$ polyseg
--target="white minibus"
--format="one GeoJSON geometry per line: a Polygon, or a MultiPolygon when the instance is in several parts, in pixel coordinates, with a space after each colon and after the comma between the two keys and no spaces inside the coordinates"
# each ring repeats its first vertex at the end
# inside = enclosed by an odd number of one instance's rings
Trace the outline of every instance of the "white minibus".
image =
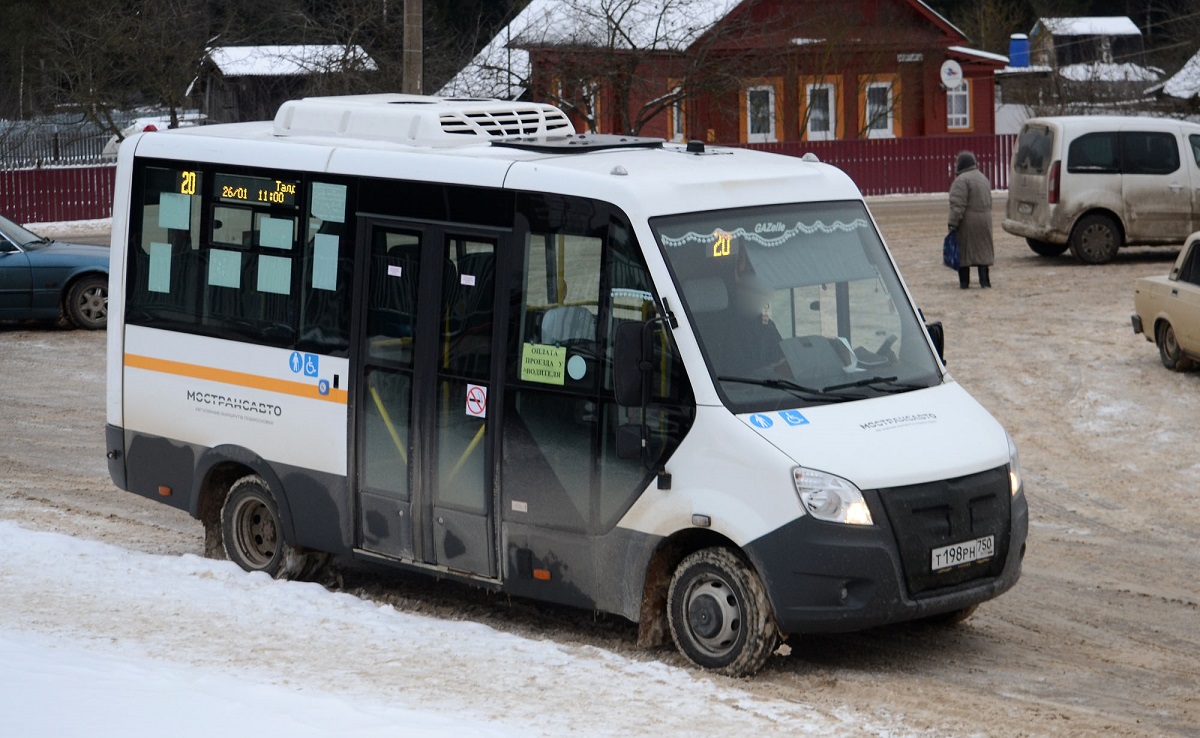
{"type": "Polygon", "coordinates": [[[542,104],[372,94],[289,101],[271,122],[205,126],[133,135],[120,148],[114,210],[108,338],[107,455],[116,486],[186,511],[204,524],[206,553],[278,577],[310,577],[332,557],[364,559],[525,597],[616,614],[639,624],[639,645],[674,643],[693,664],[736,676],[758,671],[788,634],[849,631],[919,618],[952,622],[1016,584],[1026,544],[1027,510],[1014,443],[999,423],[950,376],[940,358],[940,325],[925,326],[858,190],[840,170],[818,162],[706,144],[576,133],[561,110],[542,104]]]}

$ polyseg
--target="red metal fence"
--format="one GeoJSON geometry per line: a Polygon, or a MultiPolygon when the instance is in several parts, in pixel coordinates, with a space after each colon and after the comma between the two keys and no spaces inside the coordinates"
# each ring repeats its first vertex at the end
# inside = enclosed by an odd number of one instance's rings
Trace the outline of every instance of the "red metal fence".
{"type": "MultiPolygon", "coordinates": [[[[821,160],[843,169],[866,195],[947,192],[954,175],[954,161],[958,151],[970,150],[977,156],[980,169],[990,180],[994,189],[1008,189],[1008,167],[1016,135],[969,135],[909,138],[749,144],[745,147],[796,156],[811,152],[821,160]]],[[[115,165],[76,167],[0,170],[0,213],[19,223],[37,223],[110,218],[115,177],[115,165]]]]}
{"type": "Polygon", "coordinates": [[[115,178],[115,165],[0,170],[0,214],[18,223],[40,223],[97,219],[111,217],[115,178]]]}
{"type": "Polygon", "coordinates": [[[1016,138],[1015,134],[988,134],[920,137],[909,138],[820,141],[799,141],[744,145],[749,148],[796,156],[811,152],[822,161],[838,167],[847,173],[865,195],[948,192],[955,173],[954,165],[957,153],[964,150],[972,151],[978,160],[980,171],[987,176],[994,189],[1004,190],[1008,189],[1008,168],[1016,138]]]}

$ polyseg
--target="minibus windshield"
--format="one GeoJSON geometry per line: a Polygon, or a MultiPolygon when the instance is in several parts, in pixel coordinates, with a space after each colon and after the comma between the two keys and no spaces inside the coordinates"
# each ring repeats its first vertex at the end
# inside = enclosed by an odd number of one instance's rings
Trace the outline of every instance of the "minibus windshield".
{"type": "Polygon", "coordinates": [[[708,366],[725,403],[737,413],[842,402],[930,387],[942,380],[935,357],[863,203],[850,201],[764,206],[652,218],[651,225],[670,266],[708,366]]]}

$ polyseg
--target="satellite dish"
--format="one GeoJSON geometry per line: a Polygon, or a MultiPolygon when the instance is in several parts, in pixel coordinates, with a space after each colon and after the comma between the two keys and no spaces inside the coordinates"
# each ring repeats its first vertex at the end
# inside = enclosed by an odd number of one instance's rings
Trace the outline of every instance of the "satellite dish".
{"type": "Polygon", "coordinates": [[[941,64],[940,75],[942,84],[948,89],[956,89],[963,83],[963,74],[961,66],[956,60],[948,59],[941,64]]]}

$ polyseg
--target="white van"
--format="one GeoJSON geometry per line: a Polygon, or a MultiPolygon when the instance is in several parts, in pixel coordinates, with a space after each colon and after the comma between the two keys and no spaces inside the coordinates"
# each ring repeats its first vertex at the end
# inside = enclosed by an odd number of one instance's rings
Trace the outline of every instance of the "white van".
{"type": "Polygon", "coordinates": [[[532,103],[370,95],[289,101],[273,121],[208,126],[133,136],[120,148],[113,231],[108,358],[107,448],[110,474],[118,487],[188,512],[204,524],[206,552],[274,577],[307,577],[333,554],[627,618],[640,624],[639,645],[674,642],[693,663],[737,676],[754,672],[787,634],[848,631],[914,619],[956,620],[1016,584],[1025,550],[1028,515],[1015,446],[1003,427],[949,375],[940,357],[940,326],[925,324],[855,184],[834,166],[764,152],[621,136],[577,135],[560,109],[532,103]]]}
{"type": "Polygon", "coordinates": [[[1109,116],[1066,116],[1029,119],[1023,126],[1012,158],[1006,216],[1001,227],[1007,232],[1025,238],[1033,251],[1044,256],[1057,256],[1069,248],[1078,259],[1089,264],[1109,262],[1123,245],[1173,245],[1182,243],[1200,224],[1200,125],[1169,119],[1109,116]]]}

